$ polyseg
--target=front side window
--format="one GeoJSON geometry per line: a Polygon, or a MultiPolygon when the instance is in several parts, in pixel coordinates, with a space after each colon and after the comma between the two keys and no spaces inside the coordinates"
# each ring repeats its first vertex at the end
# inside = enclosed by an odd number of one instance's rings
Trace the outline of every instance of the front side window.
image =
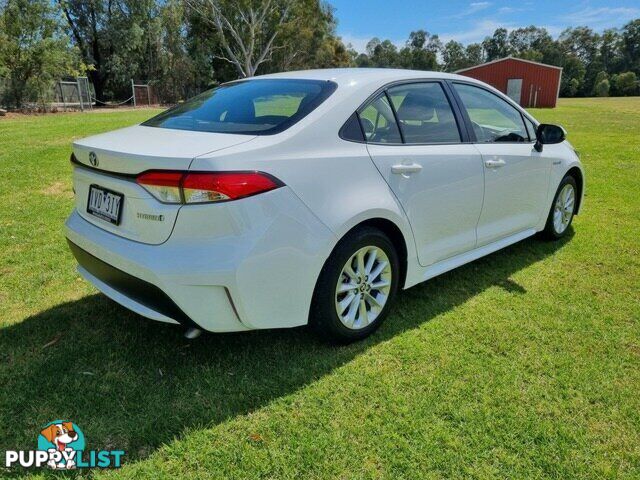
{"type": "Polygon", "coordinates": [[[525,121],[525,126],[526,126],[530,141],[535,141],[536,139],[536,127],[534,123],[528,118],[526,116],[524,117],[525,121]]]}
{"type": "Polygon", "coordinates": [[[395,119],[394,114],[387,97],[384,92],[379,95],[359,112],[359,118],[366,141],[374,143],[402,143],[402,139],[397,125],[395,119]]]}
{"type": "Polygon", "coordinates": [[[432,82],[401,85],[389,89],[388,94],[396,111],[398,120],[406,144],[445,143],[454,143],[462,141],[452,109],[440,83],[432,82]]]}
{"type": "Polygon", "coordinates": [[[528,142],[528,135],[520,112],[507,102],[490,92],[478,87],[466,84],[454,83],[454,87],[461,98],[470,118],[478,142],[486,143],[499,142],[528,142]]]}
{"type": "Polygon", "coordinates": [[[230,83],[203,93],[142,123],[146,126],[184,130],[221,133],[264,135],[279,133],[306,116],[325,100],[337,87],[336,83],[325,81],[294,79],[256,79],[230,83]]]}

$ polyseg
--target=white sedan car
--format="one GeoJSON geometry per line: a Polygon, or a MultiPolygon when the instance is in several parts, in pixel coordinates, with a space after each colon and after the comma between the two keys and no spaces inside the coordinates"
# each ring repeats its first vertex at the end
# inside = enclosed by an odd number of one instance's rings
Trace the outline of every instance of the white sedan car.
{"type": "Polygon", "coordinates": [[[232,82],[208,91],[139,125],[75,141],[72,158],[76,207],[66,223],[66,235],[81,275],[111,299],[148,318],[188,326],[192,335],[200,331],[223,332],[300,326],[308,323],[333,340],[346,342],[361,339],[376,329],[388,314],[395,293],[540,232],[554,239],[566,234],[584,195],[584,171],[561,126],[541,124],[493,87],[466,77],[436,72],[383,69],[338,69],[280,73],[232,82]]]}

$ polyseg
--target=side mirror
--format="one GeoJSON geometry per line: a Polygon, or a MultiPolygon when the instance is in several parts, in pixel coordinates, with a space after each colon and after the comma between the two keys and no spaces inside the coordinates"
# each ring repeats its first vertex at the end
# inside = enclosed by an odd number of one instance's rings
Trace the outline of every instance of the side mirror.
{"type": "Polygon", "coordinates": [[[566,131],[561,126],[550,124],[540,124],[536,131],[536,142],[534,146],[536,151],[541,152],[544,144],[555,144],[563,142],[566,137],[566,131]]]}

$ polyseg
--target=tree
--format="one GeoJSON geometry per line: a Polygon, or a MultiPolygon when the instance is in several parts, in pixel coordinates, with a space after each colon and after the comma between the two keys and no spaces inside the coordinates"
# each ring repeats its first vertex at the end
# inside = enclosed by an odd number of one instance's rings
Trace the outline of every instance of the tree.
{"type": "Polygon", "coordinates": [[[585,74],[585,67],[578,57],[570,56],[565,60],[561,81],[561,95],[572,97],[576,95],[582,86],[585,74]]]}
{"type": "Polygon", "coordinates": [[[398,53],[397,47],[388,39],[381,41],[376,37],[368,42],[366,48],[367,54],[373,66],[378,67],[400,67],[400,59],[398,53]]]}
{"type": "MultiPolygon", "coordinates": [[[[347,49],[335,33],[335,20],[332,7],[318,0],[296,0],[291,4],[290,20],[282,24],[273,44],[273,49],[270,60],[262,63],[257,72],[262,73],[311,68],[324,68],[350,65],[354,62],[358,54],[347,49]]],[[[185,19],[184,34],[187,54],[192,66],[192,89],[197,92],[237,78],[241,76],[235,66],[221,57],[224,50],[217,32],[212,26],[209,19],[187,6],[185,10],[185,19]]]]}
{"type": "Polygon", "coordinates": [[[638,90],[638,81],[635,72],[627,72],[619,74],[615,78],[615,82],[614,84],[616,92],[620,95],[626,96],[630,96],[636,94],[638,90]]]}
{"type": "Polygon", "coordinates": [[[580,81],[576,78],[571,78],[562,89],[561,91],[563,91],[565,96],[572,97],[576,95],[580,87],[580,81]]]}
{"type": "Polygon", "coordinates": [[[617,30],[613,29],[606,29],[603,33],[600,39],[601,40],[599,48],[599,60],[604,71],[609,72],[619,71],[623,60],[620,48],[621,46],[621,39],[617,30]]]}
{"type": "Polygon", "coordinates": [[[274,43],[284,24],[289,21],[293,0],[246,0],[242,1],[214,0],[186,0],[187,4],[204,19],[213,26],[217,34],[222,50],[218,57],[230,63],[234,66],[241,77],[253,77],[261,64],[271,59],[275,48],[274,43]]]}
{"type": "MultiPolygon", "coordinates": [[[[9,73],[8,68],[6,64],[7,56],[6,52],[9,47],[9,39],[4,27],[4,13],[6,10],[6,6],[0,3],[0,79],[4,78],[9,73]]],[[[0,96],[0,102],[2,99],[0,96]]],[[[0,90],[0,95],[2,92],[0,90]]],[[[0,83],[0,87],[2,86],[0,83]]]]}
{"type": "Polygon", "coordinates": [[[443,47],[437,35],[432,35],[422,29],[417,31],[412,31],[405,45],[399,53],[399,63],[403,68],[419,70],[438,70],[437,55],[443,47]]]}
{"type": "Polygon", "coordinates": [[[509,55],[510,51],[508,39],[508,31],[504,28],[499,28],[494,31],[493,37],[486,37],[482,44],[485,51],[486,59],[488,61],[503,58],[509,55]]]}
{"type": "Polygon", "coordinates": [[[193,68],[193,83],[192,88],[197,92],[211,88],[222,82],[239,78],[236,68],[230,63],[220,59],[217,54],[222,50],[217,33],[203,17],[189,8],[185,8],[186,23],[185,30],[186,49],[193,68]]]}
{"type": "Polygon", "coordinates": [[[598,82],[597,82],[595,87],[594,90],[595,95],[599,97],[605,97],[609,96],[610,85],[608,79],[604,79],[598,82]]]}
{"type": "Polygon", "coordinates": [[[596,76],[593,90],[592,94],[596,96],[608,96],[609,90],[610,85],[607,72],[605,71],[600,71],[596,76]],[[603,92],[605,81],[606,83],[606,93],[602,94],[603,92]]]}
{"type": "Polygon", "coordinates": [[[373,63],[369,57],[366,53],[360,53],[355,57],[354,62],[357,67],[362,68],[368,68],[373,67],[373,63]]]}
{"type": "Polygon", "coordinates": [[[621,35],[621,47],[624,65],[623,68],[634,72],[638,75],[640,75],[640,19],[636,19],[626,24],[623,29],[621,35]]]}
{"type": "Polygon", "coordinates": [[[512,54],[516,57],[548,64],[553,65],[562,66],[565,56],[557,43],[551,36],[545,28],[532,26],[516,29],[509,33],[509,48],[512,54]]]}
{"type": "MultiPolygon", "coordinates": [[[[110,38],[110,45],[112,49],[105,60],[105,68],[108,75],[105,85],[112,98],[120,99],[129,97],[131,93],[130,80],[134,79],[139,82],[146,83],[162,78],[162,60],[163,52],[162,45],[161,4],[155,0],[120,0],[110,17],[110,21],[105,32],[110,38]]],[[[107,5],[110,6],[113,0],[107,0],[107,5]]]]}
{"type": "Polygon", "coordinates": [[[589,64],[594,61],[598,53],[599,35],[593,32],[593,30],[587,27],[578,27],[574,28],[567,28],[559,35],[559,41],[568,53],[580,59],[585,64],[589,64]]]}
{"type": "Polygon", "coordinates": [[[131,95],[130,79],[148,80],[160,76],[162,48],[161,4],[155,0],[56,0],[66,19],[70,35],[82,54],[83,61],[89,66],[88,76],[93,84],[97,98],[101,100],[106,98],[121,99],[131,95]]]}
{"type": "Polygon", "coordinates": [[[532,26],[512,30],[509,34],[508,38],[510,51],[515,55],[521,58],[537,58],[542,59],[544,52],[553,41],[553,40],[546,29],[532,26]]]}
{"type": "Polygon", "coordinates": [[[20,109],[29,98],[36,99],[43,103],[48,100],[52,84],[62,76],[80,73],[83,67],[79,61],[77,53],[69,46],[69,42],[62,31],[60,19],[48,0],[8,0],[0,14],[0,63],[8,72],[8,87],[5,93],[4,103],[20,109]]]}
{"type": "Polygon", "coordinates": [[[595,83],[595,77],[602,68],[599,57],[600,36],[587,27],[578,27],[574,28],[568,28],[561,33],[558,41],[565,53],[565,56],[578,59],[582,65],[584,72],[583,78],[580,82],[580,86],[579,93],[583,95],[590,95],[593,90],[595,83]]]}
{"type": "Polygon", "coordinates": [[[602,71],[596,75],[594,88],[593,91],[593,95],[600,97],[604,97],[609,96],[610,84],[607,73],[608,72],[602,71]]]}
{"type": "Polygon", "coordinates": [[[161,8],[161,30],[159,63],[155,85],[156,92],[164,101],[173,103],[197,93],[193,90],[195,70],[194,63],[188,54],[186,47],[187,41],[184,26],[186,22],[186,15],[184,4],[181,0],[170,0],[161,8]]]}
{"type": "Polygon", "coordinates": [[[407,42],[407,46],[413,51],[419,51],[424,50],[434,54],[438,54],[442,48],[442,44],[437,35],[432,35],[428,32],[424,30],[419,30],[417,31],[412,31],[407,42]]]}
{"type": "Polygon", "coordinates": [[[264,65],[263,72],[284,71],[294,69],[342,67],[350,65],[352,61],[351,53],[335,33],[336,23],[333,6],[318,0],[296,0],[292,5],[291,20],[282,26],[282,30],[277,39],[277,45],[274,51],[272,62],[264,65]]]}
{"type": "Polygon", "coordinates": [[[103,66],[103,57],[107,55],[102,43],[107,43],[111,37],[101,35],[105,21],[106,12],[104,8],[103,2],[84,2],[80,0],[58,0],[59,5],[63,12],[74,40],[81,53],[84,62],[90,66],[88,75],[94,87],[97,96],[102,98],[106,76],[103,66]]]}
{"type": "Polygon", "coordinates": [[[448,72],[453,72],[460,69],[472,66],[467,58],[464,46],[457,41],[451,40],[444,45],[442,52],[442,57],[444,64],[443,69],[448,72]]]}
{"type": "Polygon", "coordinates": [[[316,68],[328,68],[347,67],[351,66],[351,56],[343,42],[339,37],[329,36],[320,43],[317,50],[315,50],[315,58],[310,58],[305,62],[300,64],[300,68],[303,69],[309,66],[312,66],[316,68]]]}
{"type": "Polygon", "coordinates": [[[465,53],[467,60],[471,66],[480,64],[485,62],[485,58],[482,45],[478,43],[474,43],[467,45],[465,53]]]}

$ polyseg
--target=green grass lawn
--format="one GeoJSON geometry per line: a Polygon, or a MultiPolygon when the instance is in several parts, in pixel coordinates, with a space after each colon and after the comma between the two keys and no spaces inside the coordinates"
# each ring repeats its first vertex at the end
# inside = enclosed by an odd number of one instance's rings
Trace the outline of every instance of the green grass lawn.
{"type": "MultiPolygon", "coordinates": [[[[40,426],[56,418],[72,419],[83,429],[90,449],[126,449],[123,470],[83,475],[135,478],[173,478],[192,475],[201,478],[516,478],[640,478],[640,98],[562,100],[557,109],[533,111],[541,121],[564,124],[575,147],[581,152],[587,175],[587,197],[569,239],[553,244],[530,239],[402,293],[385,325],[367,341],[345,347],[326,346],[304,329],[203,336],[192,342],[185,341],[179,328],[148,321],[112,303],[79,278],[63,237],[63,223],[72,207],[69,156],[72,139],[139,122],[155,112],[145,110],[0,119],[0,423],[0,450],[35,448],[40,426]]],[[[26,471],[0,471],[0,476],[22,476],[26,471]]]]}

